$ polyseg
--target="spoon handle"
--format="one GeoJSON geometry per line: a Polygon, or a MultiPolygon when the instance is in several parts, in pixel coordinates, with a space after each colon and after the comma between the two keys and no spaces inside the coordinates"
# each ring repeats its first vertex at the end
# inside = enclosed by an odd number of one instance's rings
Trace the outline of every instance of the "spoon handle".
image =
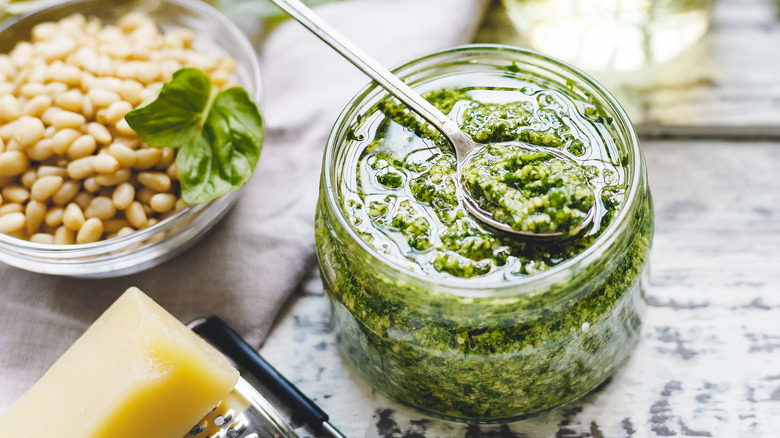
{"type": "Polygon", "coordinates": [[[314,13],[306,6],[298,0],[271,0],[279,7],[330,46],[363,72],[416,113],[430,123],[446,137],[454,146],[458,157],[465,157],[470,150],[471,139],[462,132],[457,123],[448,117],[372,58],[314,13]]]}

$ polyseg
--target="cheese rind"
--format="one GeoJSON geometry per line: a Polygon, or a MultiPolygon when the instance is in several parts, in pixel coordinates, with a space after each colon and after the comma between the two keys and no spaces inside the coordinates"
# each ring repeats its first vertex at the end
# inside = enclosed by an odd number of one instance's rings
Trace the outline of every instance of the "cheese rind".
{"type": "Polygon", "coordinates": [[[238,373],[222,355],[138,289],[130,288],[115,302],[16,404],[0,417],[0,437],[29,438],[44,436],[48,438],[181,438],[209,412],[232,390],[238,379],[238,373]]]}

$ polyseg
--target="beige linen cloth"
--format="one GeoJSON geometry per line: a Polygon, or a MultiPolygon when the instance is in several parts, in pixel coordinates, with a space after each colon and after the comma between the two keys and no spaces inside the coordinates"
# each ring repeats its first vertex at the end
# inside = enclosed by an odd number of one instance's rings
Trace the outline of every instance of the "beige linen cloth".
{"type": "MultiPolygon", "coordinates": [[[[223,317],[256,346],[265,338],[277,314],[305,274],[316,263],[313,226],[323,148],[329,132],[341,109],[369,79],[297,23],[287,20],[274,31],[260,49],[265,91],[264,110],[268,131],[258,168],[235,208],[203,240],[183,254],[155,268],[133,275],[109,279],[91,280],[46,276],[0,265],[0,414],[11,406],[125,289],[136,285],[184,322],[215,313],[223,317]]],[[[327,4],[317,9],[321,15],[384,65],[392,66],[430,51],[469,42],[484,6],[482,0],[354,0],[327,4]]]]}

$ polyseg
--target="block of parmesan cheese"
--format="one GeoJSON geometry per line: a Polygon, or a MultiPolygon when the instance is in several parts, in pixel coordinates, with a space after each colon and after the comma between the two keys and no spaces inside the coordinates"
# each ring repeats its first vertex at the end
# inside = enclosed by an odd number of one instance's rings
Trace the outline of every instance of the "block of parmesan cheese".
{"type": "Polygon", "coordinates": [[[204,341],[138,289],[132,288],[124,293],[72,346],[22,398],[0,417],[0,437],[17,438],[181,438],[231,391],[238,379],[238,373],[218,351],[204,341]]]}

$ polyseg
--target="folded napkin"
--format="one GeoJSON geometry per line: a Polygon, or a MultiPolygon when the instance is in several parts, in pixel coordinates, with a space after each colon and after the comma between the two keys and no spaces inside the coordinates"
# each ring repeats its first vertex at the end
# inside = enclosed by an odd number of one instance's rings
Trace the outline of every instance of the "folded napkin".
{"type": "MultiPolygon", "coordinates": [[[[274,319],[305,274],[315,263],[313,224],[322,154],[330,128],[347,102],[369,80],[296,22],[286,21],[275,30],[260,49],[266,94],[263,107],[268,129],[258,169],[235,208],[206,238],[177,258],[139,274],[110,279],[91,280],[46,276],[0,265],[0,414],[10,407],[125,289],[136,285],[184,322],[212,314],[220,315],[257,346],[268,333],[274,319]]],[[[317,9],[324,18],[385,65],[392,66],[424,53],[469,41],[483,9],[482,0],[357,0],[332,3],[317,9]]]]}

